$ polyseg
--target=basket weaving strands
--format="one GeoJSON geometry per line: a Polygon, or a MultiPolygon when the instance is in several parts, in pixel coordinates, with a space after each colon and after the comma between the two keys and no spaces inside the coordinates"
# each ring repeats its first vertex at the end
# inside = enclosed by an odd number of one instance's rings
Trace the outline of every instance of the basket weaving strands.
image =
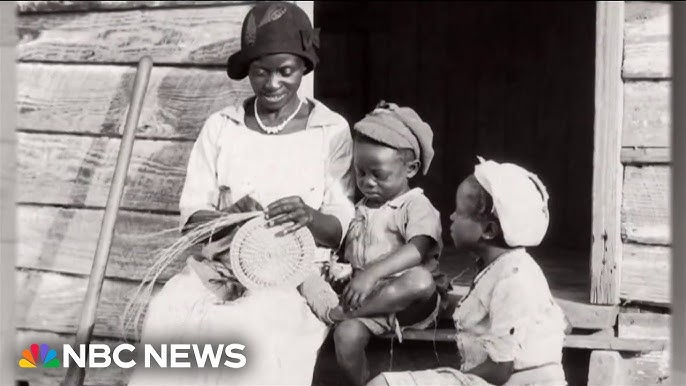
{"type": "Polygon", "coordinates": [[[206,239],[223,228],[263,215],[260,211],[244,213],[231,213],[202,224],[192,229],[169,246],[158,251],[154,256],[154,262],[148,270],[131,298],[124,311],[121,327],[122,336],[127,337],[127,331],[132,328],[135,338],[139,339],[138,326],[143,313],[152,295],[155,283],[161,274],[172,262],[181,257],[186,250],[206,239]]]}
{"type": "Polygon", "coordinates": [[[253,212],[229,214],[202,224],[194,228],[168,247],[161,250],[156,254],[155,262],[148,271],[125,309],[122,328],[124,338],[131,327],[137,340],[139,336],[138,326],[144,310],[151,298],[154,285],[160,275],[173,261],[182,256],[187,249],[201,242],[220,230],[229,226],[245,222],[238,230],[232,240],[229,255],[232,272],[245,287],[253,291],[270,288],[298,288],[319,320],[328,321],[328,311],[338,305],[338,296],[324,279],[313,263],[316,247],[313,236],[307,228],[301,228],[295,232],[284,236],[276,236],[282,227],[267,228],[262,212],[253,212]]]}

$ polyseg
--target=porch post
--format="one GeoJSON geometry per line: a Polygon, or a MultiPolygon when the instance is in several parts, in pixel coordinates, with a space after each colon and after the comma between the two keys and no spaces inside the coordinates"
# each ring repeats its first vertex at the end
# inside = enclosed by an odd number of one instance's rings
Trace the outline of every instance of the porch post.
{"type": "Polygon", "coordinates": [[[593,200],[592,211],[591,286],[590,301],[595,304],[615,304],[619,303],[621,269],[622,245],[620,229],[622,178],[623,171],[620,159],[623,106],[623,86],[622,71],[624,20],[624,2],[601,1],[597,3],[596,16],[596,38],[594,148],[593,200]]]}

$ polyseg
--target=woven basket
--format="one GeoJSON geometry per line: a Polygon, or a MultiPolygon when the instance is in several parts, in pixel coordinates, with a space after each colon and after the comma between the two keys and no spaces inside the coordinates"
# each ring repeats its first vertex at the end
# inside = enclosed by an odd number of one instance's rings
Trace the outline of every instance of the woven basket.
{"type": "Polygon", "coordinates": [[[267,228],[265,219],[261,216],[248,221],[239,229],[234,237],[230,250],[230,260],[232,269],[238,280],[249,289],[259,289],[281,287],[297,287],[309,275],[316,247],[312,234],[308,229],[304,227],[289,235],[277,237],[275,234],[280,231],[281,227],[267,228]]]}

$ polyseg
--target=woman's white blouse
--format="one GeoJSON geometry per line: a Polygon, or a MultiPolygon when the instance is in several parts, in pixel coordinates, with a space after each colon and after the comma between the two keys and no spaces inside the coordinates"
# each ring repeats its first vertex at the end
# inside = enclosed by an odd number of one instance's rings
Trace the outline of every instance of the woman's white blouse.
{"type": "Polygon", "coordinates": [[[192,149],[188,163],[186,179],[180,199],[181,227],[185,224],[193,213],[199,210],[220,210],[220,190],[230,189],[231,201],[235,201],[248,194],[265,208],[274,201],[289,196],[300,196],[306,204],[327,214],[335,216],[340,222],[343,230],[342,239],[354,214],[353,198],[354,192],[354,182],[352,166],[352,139],[347,121],[318,101],[308,98],[314,105],[305,130],[291,134],[275,135],[264,134],[248,129],[244,122],[245,111],[242,103],[228,107],[210,116],[204,125],[192,149]]]}
{"type": "Polygon", "coordinates": [[[457,331],[457,344],[463,361],[462,370],[467,371],[484,362],[488,356],[495,362],[506,362],[513,361],[515,370],[519,370],[551,363],[561,363],[566,321],[564,314],[553,298],[546,279],[538,265],[524,248],[518,248],[501,256],[478,274],[473,288],[456,309],[453,316],[457,331]]]}

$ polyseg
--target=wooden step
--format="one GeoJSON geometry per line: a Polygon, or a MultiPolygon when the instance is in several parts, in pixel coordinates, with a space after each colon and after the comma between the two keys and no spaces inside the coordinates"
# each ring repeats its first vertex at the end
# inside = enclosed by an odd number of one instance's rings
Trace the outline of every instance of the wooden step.
{"type": "MultiPolygon", "coordinates": [[[[620,338],[612,336],[592,335],[566,335],[564,342],[564,347],[567,348],[601,350],[608,350],[626,352],[643,352],[662,351],[667,349],[668,340],[664,339],[644,339],[620,338]]],[[[407,330],[403,332],[403,340],[420,341],[455,342],[456,330],[452,329],[429,329],[427,330],[407,330]]],[[[379,336],[384,339],[389,339],[395,337],[392,332],[379,336]]]]}

